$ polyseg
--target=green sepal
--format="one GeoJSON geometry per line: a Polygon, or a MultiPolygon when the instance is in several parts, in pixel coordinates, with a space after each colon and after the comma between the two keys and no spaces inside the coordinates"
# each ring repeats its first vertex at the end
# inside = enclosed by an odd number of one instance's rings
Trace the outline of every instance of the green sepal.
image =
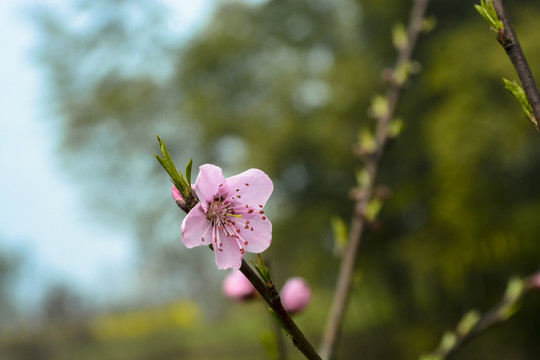
{"type": "Polygon", "coordinates": [[[480,14],[488,23],[491,26],[492,30],[498,33],[500,30],[504,30],[504,25],[497,15],[491,0],[481,0],[481,5],[475,5],[476,9],[480,14]]]}

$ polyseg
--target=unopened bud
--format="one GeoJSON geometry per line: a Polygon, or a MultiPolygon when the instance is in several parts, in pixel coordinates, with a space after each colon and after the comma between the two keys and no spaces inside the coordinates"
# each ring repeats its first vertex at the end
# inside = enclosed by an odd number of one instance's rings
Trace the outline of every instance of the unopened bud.
{"type": "Polygon", "coordinates": [[[528,285],[530,289],[539,290],[540,290],[540,272],[537,273],[531,277],[529,279],[528,285]]]}
{"type": "Polygon", "coordinates": [[[282,303],[285,309],[291,314],[298,313],[305,309],[310,302],[311,298],[311,290],[307,282],[303,278],[299,277],[294,277],[287,280],[281,291],[281,297],[282,303]]]}
{"type": "Polygon", "coordinates": [[[233,299],[241,301],[245,301],[254,298],[256,290],[248,279],[244,276],[242,272],[238,270],[234,270],[226,276],[223,285],[223,291],[226,296],[233,299]]]}
{"type": "Polygon", "coordinates": [[[172,196],[177,205],[183,210],[187,213],[190,210],[189,207],[184,199],[181,194],[179,190],[173,185],[172,186],[172,196]]]}

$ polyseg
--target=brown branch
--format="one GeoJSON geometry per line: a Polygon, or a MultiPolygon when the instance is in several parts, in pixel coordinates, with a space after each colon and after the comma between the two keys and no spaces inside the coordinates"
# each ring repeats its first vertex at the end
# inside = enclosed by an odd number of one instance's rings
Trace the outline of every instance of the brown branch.
{"type": "MultiPolygon", "coordinates": [[[[389,125],[394,114],[403,83],[393,80],[387,93],[388,109],[385,113],[377,119],[377,125],[375,137],[376,141],[376,147],[373,153],[367,158],[366,165],[369,180],[362,190],[362,195],[355,205],[347,247],[344,251],[332,304],[329,313],[320,349],[320,354],[324,359],[329,360],[333,358],[337,340],[339,336],[350,293],[352,275],[355,267],[356,258],[365,225],[365,210],[373,194],[375,180],[379,167],[379,163],[389,135],[389,125]]],[[[422,23],[427,6],[429,0],[415,0],[410,17],[407,35],[407,43],[399,50],[394,72],[410,62],[412,53],[422,26],[422,23]]]]}
{"type": "Polygon", "coordinates": [[[524,54],[506,11],[503,0],[493,0],[493,4],[498,17],[504,23],[504,28],[498,37],[499,41],[505,50],[517,73],[522,84],[528,100],[532,108],[537,127],[537,129],[540,129],[540,93],[524,54]],[[502,38],[506,41],[501,41],[502,38]]]}
{"type": "Polygon", "coordinates": [[[283,328],[290,336],[294,345],[302,352],[307,359],[314,360],[321,360],[321,358],[314,349],[314,348],[294,322],[288,313],[284,308],[281,302],[279,294],[273,283],[270,281],[267,285],[246,262],[245,260],[242,260],[242,264],[240,270],[248,279],[274,312],[278,319],[280,324],[283,328]]]}

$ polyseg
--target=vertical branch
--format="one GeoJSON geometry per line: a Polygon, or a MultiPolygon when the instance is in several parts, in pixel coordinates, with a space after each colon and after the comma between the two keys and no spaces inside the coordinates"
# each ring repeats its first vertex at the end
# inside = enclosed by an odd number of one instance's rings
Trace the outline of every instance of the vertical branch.
{"type": "MultiPolygon", "coordinates": [[[[321,345],[320,352],[323,359],[328,360],[333,359],[336,343],[340,332],[350,293],[352,275],[355,267],[356,257],[361,241],[365,223],[365,210],[373,195],[374,185],[383,151],[389,136],[389,124],[393,117],[403,83],[394,77],[387,92],[388,110],[377,119],[375,139],[376,139],[376,148],[366,161],[366,168],[369,179],[362,190],[362,196],[355,203],[348,244],[342,259],[333,300],[329,313],[321,345]]],[[[407,33],[407,43],[399,49],[397,60],[393,73],[409,64],[415,44],[422,27],[422,23],[427,6],[429,0],[415,0],[411,13],[407,33]]]]}
{"type": "Polygon", "coordinates": [[[506,11],[503,0],[493,0],[493,5],[498,17],[504,23],[504,28],[498,38],[511,61],[519,77],[533,112],[536,124],[538,130],[540,127],[540,94],[536,83],[524,54],[506,11]]]}

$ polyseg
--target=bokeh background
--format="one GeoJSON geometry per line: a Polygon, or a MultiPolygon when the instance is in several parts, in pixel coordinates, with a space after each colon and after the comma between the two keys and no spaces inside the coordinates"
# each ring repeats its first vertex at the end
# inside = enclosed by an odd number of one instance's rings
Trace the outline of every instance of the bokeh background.
{"type": "MultiPolygon", "coordinates": [[[[215,268],[212,253],[205,248],[186,250],[179,239],[183,215],[171,199],[169,178],[151,154],[158,151],[155,134],[161,134],[179,167],[193,157],[194,167],[207,162],[219,164],[229,176],[251,167],[263,169],[276,184],[267,213],[274,223],[273,244],[265,254],[279,286],[290,276],[302,276],[310,282],[314,297],[311,306],[296,319],[316,345],[320,339],[339,266],[330,219],[340,217],[348,223],[353,205],[348,194],[354,183],[354,172],[363,165],[351,152],[360,128],[374,126],[367,110],[372,98],[386,90],[380,74],[394,63],[391,27],[408,19],[411,1],[385,0],[132,1],[126,0],[24,1],[0,3],[1,140],[0,219],[0,359],[268,359],[264,346],[272,336],[272,323],[262,303],[239,304],[222,297],[221,282],[226,273],[215,268]]],[[[518,105],[506,91],[500,78],[518,79],[508,59],[470,1],[432,0],[427,12],[437,27],[421,37],[414,57],[422,68],[408,83],[397,111],[406,126],[401,136],[390,144],[383,160],[379,181],[393,191],[380,215],[380,226],[368,230],[359,253],[354,291],[338,353],[338,359],[414,359],[436,347],[444,330],[451,329],[468,309],[486,310],[500,299],[509,277],[530,275],[540,266],[540,139],[518,105]]],[[[515,317],[469,344],[458,356],[462,359],[535,359],[540,351],[540,294],[531,294],[515,317]]],[[[533,71],[539,74],[540,50],[536,25],[540,20],[540,4],[531,0],[507,5],[533,71]]],[[[290,359],[302,358],[291,348],[290,359]]]]}

